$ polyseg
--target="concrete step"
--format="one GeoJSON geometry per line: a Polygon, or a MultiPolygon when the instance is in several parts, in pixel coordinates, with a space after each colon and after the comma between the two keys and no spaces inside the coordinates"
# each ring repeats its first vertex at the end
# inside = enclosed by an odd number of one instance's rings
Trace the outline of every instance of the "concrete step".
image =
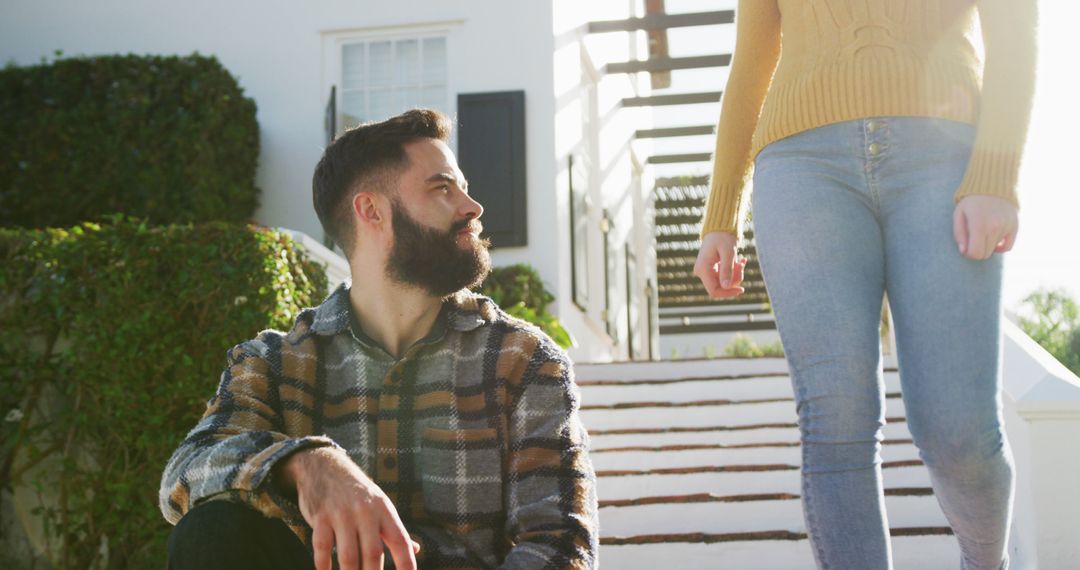
{"type": "MultiPolygon", "coordinates": [[[[789,399],[766,399],[762,401],[738,401],[731,403],[721,403],[709,400],[690,405],[674,406],[659,401],[657,406],[636,406],[619,409],[582,407],[581,415],[584,424],[591,430],[604,430],[653,427],[696,427],[721,425],[730,426],[740,426],[767,423],[794,422],[797,418],[794,401],[789,399]]],[[[887,423],[899,423],[904,415],[903,401],[898,397],[887,399],[887,423]]]]}
{"type": "MultiPolygon", "coordinates": [[[[577,377],[582,393],[582,418],[591,435],[592,459],[597,470],[601,525],[601,559],[606,568],[688,568],[777,569],[814,568],[799,501],[801,449],[786,361],[779,358],[749,359],[722,358],[707,360],[577,366],[577,377]]],[[[929,476],[908,433],[895,361],[886,361],[887,418],[882,453],[886,503],[892,534],[895,569],[955,568],[959,559],[958,549],[930,487],[929,476]]]]}
{"type": "MultiPolygon", "coordinates": [[[[739,400],[759,398],[792,398],[792,388],[787,372],[767,376],[763,375],[744,377],[722,377],[693,380],[665,381],[661,380],[647,381],[599,383],[592,381],[581,382],[582,404],[586,406],[611,405],[635,402],[654,402],[658,401],[674,403],[713,399],[724,399],[739,400]]],[[[887,393],[900,393],[900,383],[898,373],[888,373],[884,375],[887,393]]]]}
{"type": "MultiPolygon", "coordinates": [[[[600,508],[601,537],[623,537],[646,534],[684,534],[698,532],[712,534],[762,532],[785,530],[795,533],[806,533],[801,503],[797,495],[783,495],[778,499],[756,500],[711,500],[685,503],[675,502],[625,506],[609,506],[600,508]]],[[[948,524],[933,495],[904,496],[886,496],[886,510],[890,527],[944,527],[948,524]]]]}
{"type": "MultiPolygon", "coordinates": [[[[747,429],[732,429],[728,426],[713,426],[714,429],[706,428],[667,429],[661,428],[610,431],[590,430],[591,449],[605,449],[635,446],[653,447],[679,445],[705,445],[709,444],[730,445],[741,445],[787,443],[798,443],[799,433],[794,421],[777,426],[747,426],[747,429]]],[[[887,423],[882,432],[887,440],[911,439],[913,435],[907,432],[907,424],[903,422],[887,423]]]]}
{"type": "MultiPolygon", "coordinates": [[[[791,465],[782,470],[748,471],[724,471],[681,473],[646,473],[630,475],[598,475],[598,496],[601,501],[632,499],[655,496],[709,494],[721,496],[751,494],[772,494],[783,493],[796,495],[800,493],[800,478],[797,466],[791,465]]],[[[929,473],[920,465],[882,469],[885,488],[930,488],[929,473]]]]}
{"type": "MultiPolygon", "coordinates": [[[[639,451],[634,447],[623,448],[626,451],[592,452],[591,457],[596,471],[639,469],[650,469],[688,467],[708,465],[733,465],[774,464],[778,463],[798,465],[801,461],[801,449],[797,444],[786,443],[759,447],[713,448],[705,448],[701,445],[683,449],[678,446],[663,448],[659,451],[639,451]]],[[[889,462],[915,460],[919,458],[916,447],[910,443],[882,445],[882,461],[889,462]]]]}
{"type": "MultiPolygon", "coordinates": [[[[648,379],[704,378],[779,373],[788,374],[788,369],[785,359],[776,357],[764,358],[722,358],[655,361],[641,361],[591,364],[587,363],[579,363],[575,365],[575,373],[577,380],[617,380],[626,381],[648,379]]],[[[895,358],[886,357],[884,363],[886,371],[895,371],[896,366],[895,358]]]]}
{"type": "Polygon", "coordinates": [[[627,362],[596,364],[580,363],[575,365],[575,374],[578,381],[587,380],[620,380],[663,379],[744,375],[779,373],[788,374],[786,361],[781,358],[718,358],[712,359],[642,362],[627,362]]]}
{"type": "Polygon", "coordinates": [[[664,428],[656,428],[650,433],[644,433],[640,430],[605,431],[589,429],[592,450],[641,445],[652,446],[667,445],[719,444],[732,445],[785,442],[797,443],[800,435],[793,421],[780,427],[760,427],[755,429],[735,430],[715,430],[701,429],[660,431],[664,428]]]}
{"type": "MultiPolygon", "coordinates": [[[[625,570],[647,570],[674,568],[693,570],[815,570],[815,565],[808,540],[790,540],[663,543],[632,545],[601,545],[600,559],[604,567],[625,570]]],[[[954,537],[946,535],[923,535],[919,536],[895,536],[891,539],[895,570],[955,570],[959,565],[959,550],[954,537]]]]}

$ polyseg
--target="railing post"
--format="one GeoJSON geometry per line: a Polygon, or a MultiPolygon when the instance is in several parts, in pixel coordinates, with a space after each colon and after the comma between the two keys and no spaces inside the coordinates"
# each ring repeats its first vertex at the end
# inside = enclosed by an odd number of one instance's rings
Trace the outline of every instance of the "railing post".
{"type": "Polygon", "coordinates": [[[1080,558],[1080,401],[1080,379],[1011,322],[1004,322],[1004,361],[1003,376],[1005,396],[1006,426],[1014,452],[1017,468],[1016,509],[1011,547],[1014,567],[1051,569],[1073,567],[1080,558]]]}

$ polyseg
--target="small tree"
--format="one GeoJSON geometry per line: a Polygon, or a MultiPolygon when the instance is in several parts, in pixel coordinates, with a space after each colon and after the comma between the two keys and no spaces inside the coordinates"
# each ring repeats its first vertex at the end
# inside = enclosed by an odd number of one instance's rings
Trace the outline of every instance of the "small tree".
{"type": "Polygon", "coordinates": [[[1031,308],[1032,318],[1022,317],[1019,323],[1022,330],[1075,373],[1080,374],[1080,306],[1063,290],[1039,290],[1024,298],[1024,305],[1031,308]]]}

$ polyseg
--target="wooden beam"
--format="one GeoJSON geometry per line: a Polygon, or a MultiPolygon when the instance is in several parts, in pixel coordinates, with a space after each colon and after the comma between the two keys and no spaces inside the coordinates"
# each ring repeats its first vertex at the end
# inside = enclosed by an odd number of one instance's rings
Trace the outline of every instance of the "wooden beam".
{"type": "Polygon", "coordinates": [[[756,294],[754,295],[744,294],[734,299],[722,300],[717,300],[711,299],[704,295],[698,296],[679,296],[685,300],[673,301],[672,300],[666,301],[661,298],[659,308],[662,310],[671,310],[680,308],[703,307],[719,307],[750,303],[764,303],[769,302],[767,295],[763,294],[756,294]]]}
{"type": "Polygon", "coordinates": [[[598,33],[621,32],[640,30],[653,30],[695,26],[729,24],[734,23],[734,10],[677,14],[662,14],[648,15],[644,17],[616,20],[589,22],[588,27],[589,33],[598,33]]]}
{"type": "Polygon", "coordinates": [[[772,320],[761,320],[759,321],[719,323],[705,323],[685,325],[660,325],[660,334],[685,334],[715,332],[730,332],[772,330],[776,328],[776,323],[772,320]]]}
{"type": "MultiPolygon", "coordinates": [[[[661,59],[669,57],[668,40],[668,30],[664,28],[650,30],[647,32],[649,59],[661,59]]],[[[664,89],[671,87],[671,71],[657,71],[650,74],[651,89],[664,89]]],[[[645,8],[646,16],[664,15],[665,11],[664,0],[645,0],[645,8]]]]}
{"type": "Polygon", "coordinates": [[[668,128],[644,129],[635,131],[635,138],[640,139],[689,136],[712,135],[715,133],[715,125],[705,125],[701,126],[676,127],[668,128]]]}
{"type": "Polygon", "coordinates": [[[699,56],[676,58],[663,58],[647,60],[634,60],[607,64],[604,69],[605,74],[647,72],[668,71],[684,69],[692,69],[722,67],[728,66],[731,61],[731,54],[699,56]]]}
{"type": "MultiPolygon", "coordinates": [[[[625,98],[621,101],[624,107],[665,106],[678,105],[712,103],[719,102],[722,95],[722,91],[715,91],[712,92],[687,93],[625,98]]],[[[711,132],[703,134],[712,134],[712,127],[708,127],[711,132]]]]}
{"type": "Polygon", "coordinates": [[[712,157],[712,153],[687,153],[685,154],[655,155],[647,158],[647,163],[652,164],[690,163],[693,162],[706,162],[710,161],[712,157]]]}
{"type": "Polygon", "coordinates": [[[664,313],[659,315],[659,319],[681,319],[686,316],[692,319],[703,317],[736,316],[751,314],[767,314],[772,311],[764,306],[752,308],[747,308],[747,306],[737,307],[732,307],[707,311],[689,312],[676,312],[664,313]]]}
{"type": "Polygon", "coordinates": [[[658,188],[696,186],[707,185],[709,181],[709,176],[705,175],[698,176],[666,177],[656,179],[655,185],[658,188]]]}

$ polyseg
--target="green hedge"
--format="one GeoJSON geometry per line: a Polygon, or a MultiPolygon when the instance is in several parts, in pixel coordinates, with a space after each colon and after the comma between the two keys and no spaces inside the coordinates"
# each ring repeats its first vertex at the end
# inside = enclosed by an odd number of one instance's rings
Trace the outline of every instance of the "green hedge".
{"type": "Polygon", "coordinates": [[[223,223],[153,227],[138,221],[114,218],[102,225],[87,223],[67,230],[0,230],[0,403],[1,483],[5,486],[30,484],[59,493],[60,503],[42,513],[56,539],[67,546],[56,550],[57,568],[92,568],[101,565],[97,552],[103,535],[110,546],[109,567],[160,567],[168,526],[159,513],[156,495],[163,466],[184,435],[196,423],[218,382],[228,348],[266,328],[288,329],[301,307],[317,305],[327,292],[323,269],[303,255],[287,235],[260,228],[223,223]],[[28,482],[26,467],[41,458],[62,458],[62,469],[28,482]]]}
{"type": "Polygon", "coordinates": [[[537,271],[527,263],[493,268],[480,287],[480,292],[490,298],[510,315],[537,325],[563,348],[570,348],[574,343],[572,336],[546,308],[554,300],[554,296],[546,289],[537,271]]]}
{"type": "Polygon", "coordinates": [[[37,227],[68,227],[112,213],[122,213],[147,219],[156,224],[197,222],[214,220],[249,221],[257,205],[258,190],[253,183],[260,146],[255,104],[215,58],[196,55],[181,57],[141,56],[132,55],[73,58],[30,67],[8,67],[0,71],[0,226],[37,227]]]}

